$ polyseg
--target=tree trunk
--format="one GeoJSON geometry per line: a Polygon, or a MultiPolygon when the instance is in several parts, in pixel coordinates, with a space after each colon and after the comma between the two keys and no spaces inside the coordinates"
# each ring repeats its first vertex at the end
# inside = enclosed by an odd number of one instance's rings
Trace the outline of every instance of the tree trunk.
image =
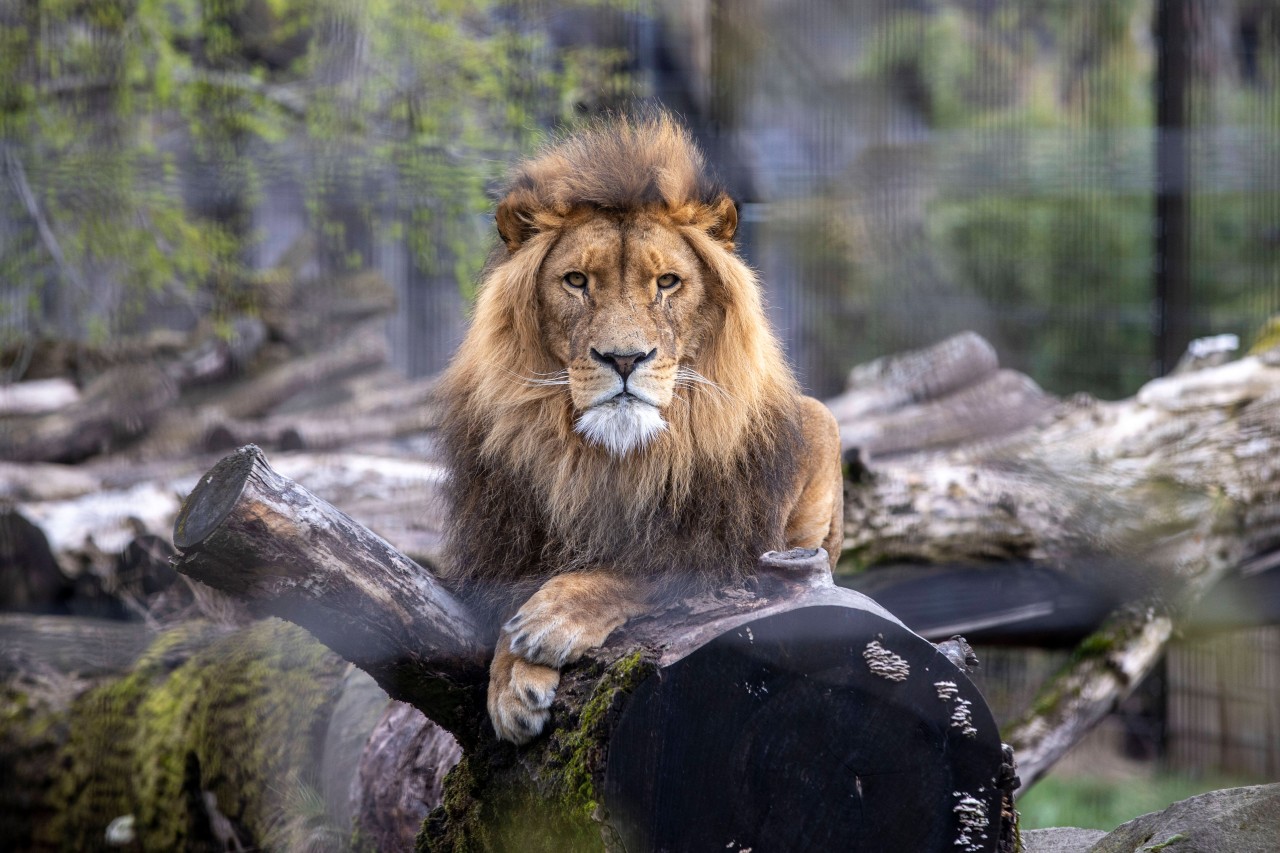
{"type": "Polygon", "coordinates": [[[374,676],[389,694],[406,700],[455,734],[465,751],[419,841],[427,849],[549,850],[693,849],[834,849],[867,843],[912,850],[992,850],[1013,831],[1002,796],[1011,786],[995,724],[980,695],[954,663],[865,596],[834,586],[822,551],[768,556],[754,586],[700,598],[631,624],[562,675],[551,734],[522,749],[494,740],[483,712],[486,653],[480,629],[447,590],[377,537],[269,468],[256,448],[245,448],[218,464],[191,494],[175,527],[179,571],[248,600],[257,610],[294,620],[374,676]]]}

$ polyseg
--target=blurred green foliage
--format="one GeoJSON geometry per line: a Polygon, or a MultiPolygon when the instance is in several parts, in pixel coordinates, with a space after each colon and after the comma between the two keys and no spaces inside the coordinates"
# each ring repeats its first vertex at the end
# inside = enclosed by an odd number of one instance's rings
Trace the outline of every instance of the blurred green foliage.
{"type": "Polygon", "coordinates": [[[549,49],[543,25],[549,4],[523,0],[0,0],[0,276],[18,297],[0,301],[0,336],[31,333],[80,339],[117,334],[156,292],[184,301],[198,314],[253,310],[262,271],[253,269],[254,215],[274,170],[301,175],[309,221],[324,267],[338,271],[366,266],[377,234],[407,239],[419,269],[455,277],[458,287],[471,287],[488,245],[486,191],[511,157],[535,144],[540,129],[566,119],[591,87],[617,86],[618,58],[586,49],[557,54],[549,49]]]}
{"type": "Polygon", "coordinates": [[[1194,777],[1183,774],[1161,774],[1153,777],[1108,778],[1088,776],[1049,775],[1016,800],[1022,830],[1058,827],[1090,828],[1111,831],[1120,825],[1141,815],[1163,810],[1173,803],[1210,791],[1259,783],[1263,780],[1216,777],[1194,777]]]}
{"type": "MultiPolygon", "coordinates": [[[[1008,365],[1027,372],[1054,392],[1126,396],[1151,375],[1154,304],[1155,0],[939,0],[926,4],[851,4],[831,12],[831,32],[805,23],[814,7],[784,2],[709,5],[703,33],[681,31],[674,1],[637,0],[0,0],[0,282],[0,353],[13,334],[89,338],[116,335],[157,298],[214,320],[256,308],[269,284],[293,277],[294,269],[263,269],[287,255],[263,228],[264,203],[282,183],[302,190],[311,258],[328,275],[364,269],[388,243],[406,246],[416,273],[470,295],[492,233],[486,218],[493,187],[508,161],[537,143],[541,130],[644,95],[629,49],[661,41],[644,62],[707,48],[689,91],[705,90],[709,138],[764,140],[758,160],[731,165],[770,189],[746,201],[765,202],[745,248],[773,261],[765,287],[779,287],[794,357],[814,392],[832,393],[851,364],[972,327],[992,340],[1008,365]],[[601,10],[648,22],[608,46],[552,43],[549,20],[576,26],[601,10]],[[824,160],[821,132],[800,143],[809,123],[858,138],[824,160]]],[[[1280,301],[1280,0],[1246,0],[1233,4],[1199,3],[1191,94],[1193,180],[1190,260],[1196,334],[1236,332],[1246,339],[1280,301]]]]}
{"type": "MultiPolygon", "coordinates": [[[[941,313],[958,300],[986,306],[967,322],[993,339],[1006,359],[1058,393],[1085,389],[1104,396],[1125,396],[1151,376],[1155,213],[1155,54],[1152,0],[1110,2],[1053,0],[981,4],[960,0],[941,0],[929,10],[892,12],[882,21],[857,69],[858,79],[883,87],[914,106],[936,134],[1009,152],[1005,161],[980,164],[993,171],[989,188],[943,180],[924,197],[922,234],[909,250],[924,256],[939,283],[921,297],[941,313]]],[[[1195,334],[1235,332],[1245,338],[1280,301],[1280,265],[1276,252],[1280,213],[1272,137],[1280,119],[1280,2],[1262,0],[1238,6],[1205,6],[1195,24],[1192,78],[1192,229],[1190,254],[1195,334]],[[1257,34],[1247,63],[1231,41],[1247,25],[1257,34]],[[1219,151],[1223,139],[1238,139],[1236,152],[1219,151]],[[1234,155],[1239,175],[1226,163],[1234,155]]],[[[904,274],[898,261],[871,266],[865,279],[888,299],[902,298],[904,274]]],[[[922,341],[895,339],[892,328],[879,331],[881,351],[922,341]]],[[[871,316],[892,317],[893,310],[873,299],[871,316]]]]}

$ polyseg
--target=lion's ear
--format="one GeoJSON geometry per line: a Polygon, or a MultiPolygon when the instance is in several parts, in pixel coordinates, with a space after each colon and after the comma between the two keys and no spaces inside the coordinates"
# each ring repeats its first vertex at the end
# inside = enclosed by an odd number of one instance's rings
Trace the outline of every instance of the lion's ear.
{"type": "Polygon", "coordinates": [[[524,192],[512,191],[498,205],[495,214],[497,229],[509,252],[514,253],[532,236],[535,230],[530,206],[524,192]]]}
{"type": "Polygon", "coordinates": [[[733,239],[737,229],[738,221],[737,209],[732,199],[727,195],[722,195],[718,201],[713,205],[716,222],[709,230],[710,236],[732,251],[734,247],[733,239]]]}

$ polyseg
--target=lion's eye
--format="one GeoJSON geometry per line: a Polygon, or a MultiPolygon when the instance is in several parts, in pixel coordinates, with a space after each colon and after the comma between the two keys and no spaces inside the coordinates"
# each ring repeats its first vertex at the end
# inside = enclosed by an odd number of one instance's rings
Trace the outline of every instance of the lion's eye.
{"type": "Polygon", "coordinates": [[[667,291],[673,290],[681,283],[681,279],[676,275],[672,273],[667,273],[657,277],[657,284],[660,290],[667,291]]]}
{"type": "Polygon", "coordinates": [[[566,273],[563,279],[564,283],[571,288],[580,290],[586,288],[587,284],[587,277],[583,273],[576,271],[566,273]]]}

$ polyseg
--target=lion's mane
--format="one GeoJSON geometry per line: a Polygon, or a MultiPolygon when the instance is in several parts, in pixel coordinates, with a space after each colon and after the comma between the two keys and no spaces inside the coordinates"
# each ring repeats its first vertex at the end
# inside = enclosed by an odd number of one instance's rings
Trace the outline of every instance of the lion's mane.
{"type": "Polygon", "coordinates": [[[484,273],[471,327],[443,380],[440,442],[449,470],[450,523],[445,571],[468,596],[504,612],[552,574],[589,567],[665,578],[673,595],[740,578],[751,570],[761,552],[783,547],[783,505],[794,490],[800,440],[796,383],[766,319],[756,276],[732,251],[731,235],[721,231],[730,199],[707,175],[702,155],[678,123],[662,115],[640,120],[612,119],[571,135],[517,166],[497,215],[502,235],[520,234],[497,247],[484,273]],[[681,233],[704,264],[708,283],[708,310],[716,313],[718,329],[702,346],[692,367],[720,388],[681,388],[665,414],[670,426],[643,450],[618,459],[576,434],[570,398],[563,388],[524,381],[559,369],[544,343],[537,288],[538,269],[565,225],[597,215],[617,216],[641,210],[658,211],[681,233]]]}

